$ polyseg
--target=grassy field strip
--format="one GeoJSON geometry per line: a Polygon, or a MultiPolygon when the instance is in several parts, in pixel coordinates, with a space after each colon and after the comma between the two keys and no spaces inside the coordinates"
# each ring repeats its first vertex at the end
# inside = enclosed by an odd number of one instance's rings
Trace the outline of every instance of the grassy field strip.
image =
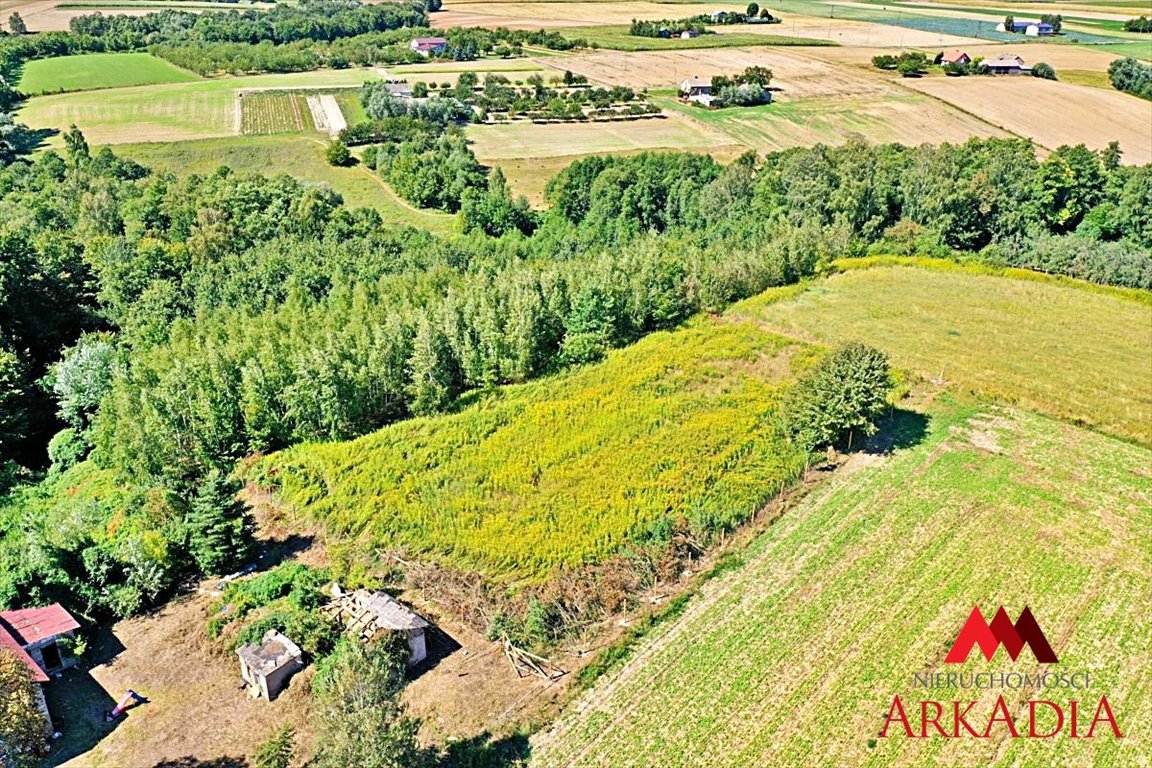
{"type": "MultiPolygon", "coordinates": [[[[601,48],[629,52],[646,51],[702,49],[713,48],[771,46],[825,46],[836,44],[829,41],[775,34],[738,33],[718,28],[724,34],[713,34],[687,39],[674,38],[670,39],[641,37],[630,35],[628,25],[597,25],[595,26],[562,27],[555,30],[568,37],[585,39],[601,48]]],[[[773,31],[780,31],[778,27],[773,31]]]]}
{"type": "Polygon", "coordinates": [[[887,351],[897,366],[964,391],[1018,405],[1023,408],[1089,426],[1152,447],[1152,335],[1146,305],[1054,284],[904,267],[883,267],[835,275],[817,283],[791,301],[767,303],[752,298],[729,311],[735,317],[755,320],[772,332],[823,343],[863,339],[887,351]],[[1131,329],[1131,333],[1116,334],[1115,328],[1131,329]]]}
{"type": "Polygon", "coordinates": [[[386,222],[396,226],[412,225],[443,234],[454,230],[456,217],[448,214],[415,209],[402,200],[374,173],[361,166],[338,168],[327,163],[324,157],[325,142],[322,136],[282,135],[249,136],[179,142],[120,144],[115,150],[157,170],[183,174],[190,173],[209,174],[224,164],[237,173],[285,173],[307,181],[330,184],[350,206],[375,208],[386,222]]]}
{"type": "Polygon", "coordinates": [[[17,87],[20,91],[31,96],[40,94],[157,84],[199,81],[201,77],[145,53],[118,53],[112,54],[96,53],[32,60],[24,65],[17,87]]]}
{"type": "MultiPolygon", "coordinates": [[[[1152,616],[1139,608],[1150,595],[1146,514],[1150,484],[1147,450],[1016,410],[936,412],[923,442],[887,458],[864,457],[789,512],[753,545],[747,566],[713,582],[680,620],[645,643],[634,659],[579,700],[549,733],[534,738],[533,766],[783,766],[806,765],[948,766],[1044,764],[1116,766],[1136,764],[1150,733],[1152,683],[1140,641],[1152,632],[1152,616]],[[892,695],[926,698],[911,688],[911,673],[935,670],[974,601],[1020,610],[1026,601],[1058,642],[1062,668],[1087,669],[1124,715],[1129,738],[1010,743],[1004,740],[875,740],[892,695]]],[[[1026,653],[1016,664],[1000,656],[995,667],[1036,672],[1026,653]]],[[[994,693],[975,693],[986,712],[994,693]]],[[[965,671],[984,669],[980,656],[965,671]]]]}
{"type": "Polygon", "coordinates": [[[90,142],[100,144],[137,143],[143,141],[176,141],[223,137],[236,134],[236,92],[244,90],[275,89],[311,89],[361,85],[364,81],[380,79],[379,75],[371,69],[350,69],[198,80],[192,82],[118,88],[94,92],[79,92],[31,98],[19,111],[20,120],[34,128],[52,128],[63,130],[74,123],[83,130],[90,142]]]}

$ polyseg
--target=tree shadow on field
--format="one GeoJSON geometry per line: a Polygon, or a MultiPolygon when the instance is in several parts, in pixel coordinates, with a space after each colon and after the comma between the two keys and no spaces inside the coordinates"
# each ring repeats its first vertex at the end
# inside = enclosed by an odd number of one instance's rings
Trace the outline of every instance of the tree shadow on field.
{"type": "Polygon", "coordinates": [[[518,732],[495,740],[487,732],[474,737],[451,743],[434,764],[435,768],[516,768],[526,766],[531,753],[531,749],[527,735],[518,732]]]}
{"type": "Polygon", "coordinates": [[[192,756],[187,756],[179,758],[164,760],[155,764],[152,768],[252,768],[246,758],[226,756],[207,760],[201,760],[192,756]]]}
{"type": "Polygon", "coordinates": [[[922,442],[928,432],[931,419],[927,414],[895,407],[889,414],[880,420],[877,433],[868,440],[863,449],[865,453],[884,455],[896,450],[910,448],[922,442]]]}
{"type": "Polygon", "coordinates": [[[10,138],[17,154],[22,155],[28,155],[46,146],[47,140],[53,136],[59,134],[59,130],[51,128],[34,129],[29,127],[15,132],[10,138]]]}

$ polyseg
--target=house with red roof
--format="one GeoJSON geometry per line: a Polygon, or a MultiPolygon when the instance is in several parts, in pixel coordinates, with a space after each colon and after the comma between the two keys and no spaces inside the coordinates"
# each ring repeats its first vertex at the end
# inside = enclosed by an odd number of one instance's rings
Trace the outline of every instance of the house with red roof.
{"type": "MultiPolygon", "coordinates": [[[[28,667],[33,681],[41,685],[50,681],[50,675],[73,665],[75,661],[60,644],[60,640],[73,636],[79,625],[71,615],[58,603],[43,607],[5,611],[0,611],[0,647],[10,652],[28,667]]],[[[46,718],[50,719],[42,689],[38,684],[37,688],[40,707],[46,718]]]]}

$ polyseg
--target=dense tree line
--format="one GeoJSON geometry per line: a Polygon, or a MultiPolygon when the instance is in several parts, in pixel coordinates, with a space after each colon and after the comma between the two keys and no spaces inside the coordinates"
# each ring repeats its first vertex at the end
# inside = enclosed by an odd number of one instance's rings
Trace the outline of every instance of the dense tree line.
{"type": "Polygon", "coordinates": [[[223,72],[233,73],[306,71],[323,67],[342,68],[383,64],[394,65],[426,61],[425,57],[411,50],[408,43],[415,38],[432,34],[442,34],[449,42],[448,49],[435,57],[457,60],[471,60],[487,55],[510,57],[523,55],[523,45],[528,44],[564,51],[583,44],[582,40],[570,40],[556,33],[455,28],[444,31],[435,31],[419,27],[406,26],[327,40],[310,38],[278,43],[274,40],[213,42],[180,40],[148,47],[151,53],[183,68],[205,75],[223,72]]]}
{"type": "Polygon", "coordinates": [[[971,253],[972,257],[1133,287],[1152,288],[1152,167],[1121,167],[1119,149],[1060,148],[1040,162],[1027,141],[990,139],[936,147],[844,145],[745,156],[726,167],[703,155],[676,153],[581,159],[548,185],[549,210],[540,214],[512,196],[500,175],[485,176],[452,126],[451,104],[424,104],[417,118],[377,94],[373,115],[389,139],[368,153],[371,160],[414,197],[436,202],[451,187],[467,232],[442,239],[418,230],[387,228],[373,210],[349,210],[332,190],[282,177],[155,174],[106,150],[93,153],[76,130],[65,134],[66,149],[0,169],[0,415],[0,476],[11,489],[0,507],[0,603],[60,598],[87,615],[125,615],[164,598],[185,575],[230,568],[244,559],[252,532],[224,474],[242,457],[304,441],[352,438],[395,420],[449,410],[462,394],[598,359],[605,351],[708,310],[813,273],[822,261],[870,249],[971,253]]]}
{"type": "Polygon", "coordinates": [[[1116,89],[1147,99],[1152,100],[1152,66],[1133,58],[1125,58],[1113,61],[1109,67],[1108,72],[1111,83],[1116,89]]]}
{"type": "MultiPolygon", "coordinates": [[[[94,13],[70,19],[70,31],[0,36],[0,112],[21,97],[6,83],[16,82],[21,63],[33,59],[96,52],[115,52],[153,49],[176,64],[204,73],[218,71],[248,71],[241,64],[258,69],[265,63],[278,68],[259,71],[291,71],[284,62],[308,60],[319,66],[343,55],[333,42],[348,38],[362,38],[364,47],[375,45],[372,36],[392,29],[427,27],[427,15],[422,5],[391,2],[368,5],[355,0],[307,0],[298,6],[280,5],[270,11],[254,10],[204,13],[167,9],[138,16],[94,13]],[[206,69],[208,61],[220,64],[219,69],[206,69]],[[248,48],[266,44],[256,52],[248,48]],[[280,46],[289,46],[285,52],[276,51],[280,46]],[[310,44],[318,45],[318,51],[311,51],[310,44]],[[206,49],[198,56],[197,49],[206,49]]],[[[406,42],[417,33],[399,36],[406,42]]],[[[360,50],[349,46],[348,53],[360,50]]]]}
{"type": "Polygon", "coordinates": [[[1129,32],[1146,33],[1152,33],[1152,20],[1146,16],[1142,16],[1127,20],[1124,24],[1124,30],[1129,32]]]}

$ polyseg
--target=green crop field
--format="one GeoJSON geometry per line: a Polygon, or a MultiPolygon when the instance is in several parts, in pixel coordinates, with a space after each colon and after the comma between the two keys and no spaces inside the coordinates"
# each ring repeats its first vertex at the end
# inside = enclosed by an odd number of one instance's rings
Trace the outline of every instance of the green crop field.
{"type": "Polygon", "coordinates": [[[453,231],[456,220],[455,216],[434,211],[416,209],[399,198],[378,175],[359,165],[346,168],[335,167],[327,163],[324,154],[326,139],[317,135],[278,135],[233,137],[179,142],[164,142],[117,145],[115,151],[159,171],[208,174],[224,164],[239,173],[286,173],[306,181],[330,184],[350,206],[371,207],[380,212],[384,221],[391,224],[416,226],[440,233],[453,231]]]}
{"type": "Polygon", "coordinates": [[[545,577],[553,568],[597,560],[674,515],[711,530],[743,521],[799,474],[805,458],[774,434],[769,417],[794,362],[808,358],[810,347],[760,332],[754,324],[702,318],[679,331],[653,334],[630,348],[611,353],[605,362],[530,384],[505,388],[454,415],[404,421],[352,442],[295,447],[257,462],[250,475],[273,484],[283,500],[334,530],[375,545],[404,547],[454,565],[477,569],[495,579],[526,581],[545,577]]]}
{"type": "Polygon", "coordinates": [[[25,64],[17,88],[24,93],[34,96],[39,94],[197,81],[202,78],[146,53],[96,53],[34,60],[25,64]]]}
{"type": "Polygon", "coordinates": [[[677,38],[669,39],[629,35],[629,25],[599,25],[595,26],[562,28],[554,30],[570,38],[582,38],[602,48],[630,52],[644,51],[763,46],[832,46],[837,44],[830,41],[785,36],[748,33],[733,33],[702,35],[696,38],[684,39],[677,38]]]}
{"type": "MultiPolygon", "coordinates": [[[[730,768],[812,766],[1141,766],[1152,731],[1152,685],[1146,645],[1151,633],[1148,508],[1152,451],[1015,409],[935,412],[924,441],[886,457],[861,457],[776,522],[745,554],[746,565],[714,581],[677,622],[657,628],[619,672],[611,673],[572,705],[554,729],[533,739],[532,764],[535,768],[641,766],[730,768]],[[878,738],[894,696],[900,695],[919,729],[919,700],[976,700],[970,720],[982,731],[999,690],[914,689],[913,673],[1000,670],[1034,674],[1042,669],[1026,650],[1014,664],[1001,650],[990,664],[976,651],[962,667],[945,666],[942,660],[975,603],[990,614],[1003,604],[1013,619],[1028,604],[1060,658],[1053,671],[1091,673],[1091,690],[1004,691],[1011,713],[1027,732],[1028,698],[1087,701],[1079,722],[1081,737],[1101,694],[1107,695],[1125,738],[1116,740],[1103,725],[1092,738],[1059,738],[1009,740],[1001,723],[990,738],[908,739],[897,725],[888,738],[878,738]]],[[[1046,731],[1054,725],[1054,715],[1039,724],[1046,731]]]]}
{"type": "Polygon", "coordinates": [[[237,91],[246,89],[289,88],[311,89],[332,86],[359,85],[366,81],[380,79],[373,70],[349,69],[208,79],[191,82],[120,88],[98,91],[40,96],[29,100],[19,109],[19,120],[33,128],[65,130],[75,123],[91,142],[97,144],[137,143],[143,141],[178,141],[237,135],[239,129],[237,91]]]}
{"type": "Polygon", "coordinates": [[[895,267],[856,270],[811,283],[809,289],[792,301],[768,303],[753,299],[731,310],[733,315],[757,319],[768,331],[824,343],[853,339],[876,345],[889,353],[895,365],[957,389],[1086,425],[1152,447],[1152,339],[1148,303],[1054,284],[951,271],[895,267]]]}

